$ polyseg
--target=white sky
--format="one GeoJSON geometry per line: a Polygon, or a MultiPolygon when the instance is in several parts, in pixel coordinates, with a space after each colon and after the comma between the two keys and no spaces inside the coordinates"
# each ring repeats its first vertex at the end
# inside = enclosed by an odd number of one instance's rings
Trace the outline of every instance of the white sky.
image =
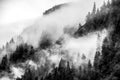
{"type": "MultiPolygon", "coordinates": [[[[98,7],[101,6],[104,0],[0,0],[0,47],[8,41],[14,36],[20,34],[25,27],[29,25],[28,24],[33,22],[36,18],[40,17],[45,10],[48,9],[53,6],[53,5],[62,3],[75,1],[79,1],[85,5],[86,5],[86,8],[84,9],[87,9],[91,11],[91,10],[93,6],[93,2],[97,2],[96,3],[98,7]]],[[[82,10],[84,10],[83,8],[82,10]]]]}

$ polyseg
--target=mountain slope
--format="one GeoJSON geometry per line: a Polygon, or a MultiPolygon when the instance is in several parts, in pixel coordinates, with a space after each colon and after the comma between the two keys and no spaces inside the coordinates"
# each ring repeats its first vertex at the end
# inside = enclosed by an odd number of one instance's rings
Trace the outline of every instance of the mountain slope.
{"type": "Polygon", "coordinates": [[[65,6],[69,6],[67,5],[69,4],[66,3],[62,4],[56,5],[49,9],[44,12],[43,11],[43,15],[48,15],[60,9],[65,6]]]}
{"type": "MultiPolygon", "coordinates": [[[[50,41],[45,41],[45,43],[41,46],[45,48],[43,48],[37,47],[39,48],[34,48],[30,45],[23,43],[24,44],[18,46],[14,52],[8,57],[10,58],[6,58],[7,56],[4,57],[0,66],[1,68],[1,72],[5,71],[9,73],[11,73],[9,71],[12,65],[12,68],[16,67],[18,68],[20,67],[24,69],[24,75],[21,74],[21,77],[16,78],[16,80],[119,80],[120,78],[120,32],[119,33],[120,29],[120,14],[119,16],[120,10],[120,1],[118,0],[112,0],[112,2],[102,6],[100,11],[93,13],[95,14],[91,13],[89,16],[92,18],[87,18],[86,23],[83,25],[79,25],[79,29],[75,32],[74,36],[79,37],[87,35],[93,32],[101,31],[105,30],[104,29],[108,31],[108,35],[105,39],[103,45],[102,43],[102,48],[101,52],[99,51],[97,51],[94,59],[94,63],[92,65],[90,60],[86,63],[83,64],[76,69],[76,68],[72,62],[71,58],[66,60],[65,58],[66,54],[61,60],[61,56],[69,52],[65,51],[60,51],[61,47],[61,44],[53,44],[49,47],[46,47],[46,44],[50,41]],[[52,60],[57,62],[58,63],[56,67],[56,65],[52,63],[52,60]],[[48,56],[51,55],[53,56],[48,56]],[[36,67],[37,65],[37,69],[36,67]]],[[[83,54],[81,58],[83,58],[80,60],[86,61],[87,57],[83,54]]],[[[98,34],[98,36],[102,36],[100,35],[98,34]]],[[[76,55],[79,56],[81,55],[76,55]]]]}

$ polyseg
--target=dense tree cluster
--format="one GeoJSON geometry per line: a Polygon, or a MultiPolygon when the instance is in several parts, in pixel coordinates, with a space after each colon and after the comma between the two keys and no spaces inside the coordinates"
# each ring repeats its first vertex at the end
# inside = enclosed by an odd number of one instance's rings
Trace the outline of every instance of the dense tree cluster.
{"type": "Polygon", "coordinates": [[[61,59],[59,66],[60,67],[54,67],[52,71],[44,76],[42,77],[37,76],[33,74],[32,70],[30,70],[30,69],[26,71],[24,77],[23,75],[22,79],[16,79],[19,80],[95,80],[100,77],[97,76],[101,76],[91,68],[94,66],[92,66],[90,60],[87,66],[86,64],[86,68],[82,69],[82,67],[78,67],[80,68],[77,70],[76,69],[72,67],[73,68],[70,67],[69,62],[67,62],[61,59]],[[65,65],[66,64],[68,65],[65,65]]]}
{"type": "Polygon", "coordinates": [[[31,57],[32,59],[35,52],[35,49],[30,45],[24,44],[20,44],[22,45],[17,46],[16,50],[12,53],[10,54],[12,55],[5,55],[2,59],[0,63],[0,73],[3,72],[8,72],[9,74],[10,70],[11,65],[16,64],[23,62],[25,62],[25,61],[30,59],[31,57]]]}
{"type": "Polygon", "coordinates": [[[43,13],[43,15],[47,15],[61,8],[62,7],[68,5],[64,3],[64,4],[55,5],[55,6],[47,10],[43,13]]]}
{"type": "Polygon", "coordinates": [[[103,5],[100,9],[96,9],[96,5],[94,2],[93,11],[92,12],[88,12],[88,15],[86,17],[86,23],[83,25],[78,26],[80,27],[76,33],[74,34],[81,36],[82,36],[90,32],[96,31],[97,30],[101,30],[105,28],[107,28],[114,25],[112,19],[112,15],[115,15],[113,14],[112,13],[114,9],[115,8],[111,5],[114,3],[110,3],[108,0],[108,3],[103,2],[105,3],[103,5]]]}
{"type": "Polygon", "coordinates": [[[18,46],[14,52],[14,53],[11,54],[10,57],[9,61],[12,63],[23,62],[30,58],[34,55],[35,51],[33,47],[29,45],[25,44],[20,44],[22,45],[18,46]]]}

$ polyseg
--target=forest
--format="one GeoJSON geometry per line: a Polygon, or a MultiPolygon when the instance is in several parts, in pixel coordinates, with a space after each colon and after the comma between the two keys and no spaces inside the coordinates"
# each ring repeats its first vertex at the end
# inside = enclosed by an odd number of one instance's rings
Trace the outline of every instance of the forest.
{"type": "MultiPolygon", "coordinates": [[[[79,69],[75,69],[74,67],[71,67],[69,62],[65,61],[62,58],[61,60],[58,67],[54,67],[50,73],[48,72],[44,73],[44,75],[41,75],[41,73],[39,73],[39,69],[36,71],[31,70],[30,68],[26,68],[25,73],[22,77],[23,78],[19,78],[16,80],[120,80],[120,0],[113,0],[110,2],[109,0],[106,4],[105,1],[103,5],[100,9],[96,9],[96,5],[94,2],[93,10],[92,12],[88,12],[88,14],[86,17],[86,23],[83,25],[79,25],[79,29],[76,31],[74,35],[78,37],[85,35],[91,32],[98,31],[104,29],[110,29],[111,31],[109,38],[110,39],[106,38],[104,41],[104,43],[102,47],[102,55],[100,52],[96,52],[96,54],[94,58],[94,62],[92,65],[90,60],[87,65],[84,66],[84,68],[80,66],[79,69]]],[[[14,64],[18,62],[23,62],[27,59],[34,59],[33,55],[34,55],[37,50],[32,47],[31,45],[24,44],[19,46],[18,46],[15,52],[11,55],[10,56],[8,60],[8,56],[4,56],[0,65],[0,72],[5,71],[10,72],[9,65],[14,64]],[[23,54],[20,54],[21,53],[23,54]]],[[[46,48],[46,47],[48,43],[47,41],[46,43],[42,44],[42,48],[46,48]]]]}

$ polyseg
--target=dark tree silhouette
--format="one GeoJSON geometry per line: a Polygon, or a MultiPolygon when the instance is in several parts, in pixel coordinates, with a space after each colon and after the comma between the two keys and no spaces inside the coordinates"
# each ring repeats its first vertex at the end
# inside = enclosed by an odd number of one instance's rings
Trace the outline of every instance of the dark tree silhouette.
{"type": "Polygon", "coordinates": [[[0,65],[0,72],[3,71],[9,71],[9,65],[7,55],[3,57],[1,62],[0,65]]]}
{"type": "Polygon", "coordinates": [[[96,11],[96,3],[94,1],[94,4],[92,14],[95,15],[96,11]]]}
{"type": "Polygon", "coordinates": [[[25,44],[21,44],[21,45],[17,47],[15,52],[10,55],[10,59],[9,59],[11,63],[23,62],[28,59],[32,57],[32,54],[33,56],[35,51],[34,48],[32,46],[25,44]]]}

